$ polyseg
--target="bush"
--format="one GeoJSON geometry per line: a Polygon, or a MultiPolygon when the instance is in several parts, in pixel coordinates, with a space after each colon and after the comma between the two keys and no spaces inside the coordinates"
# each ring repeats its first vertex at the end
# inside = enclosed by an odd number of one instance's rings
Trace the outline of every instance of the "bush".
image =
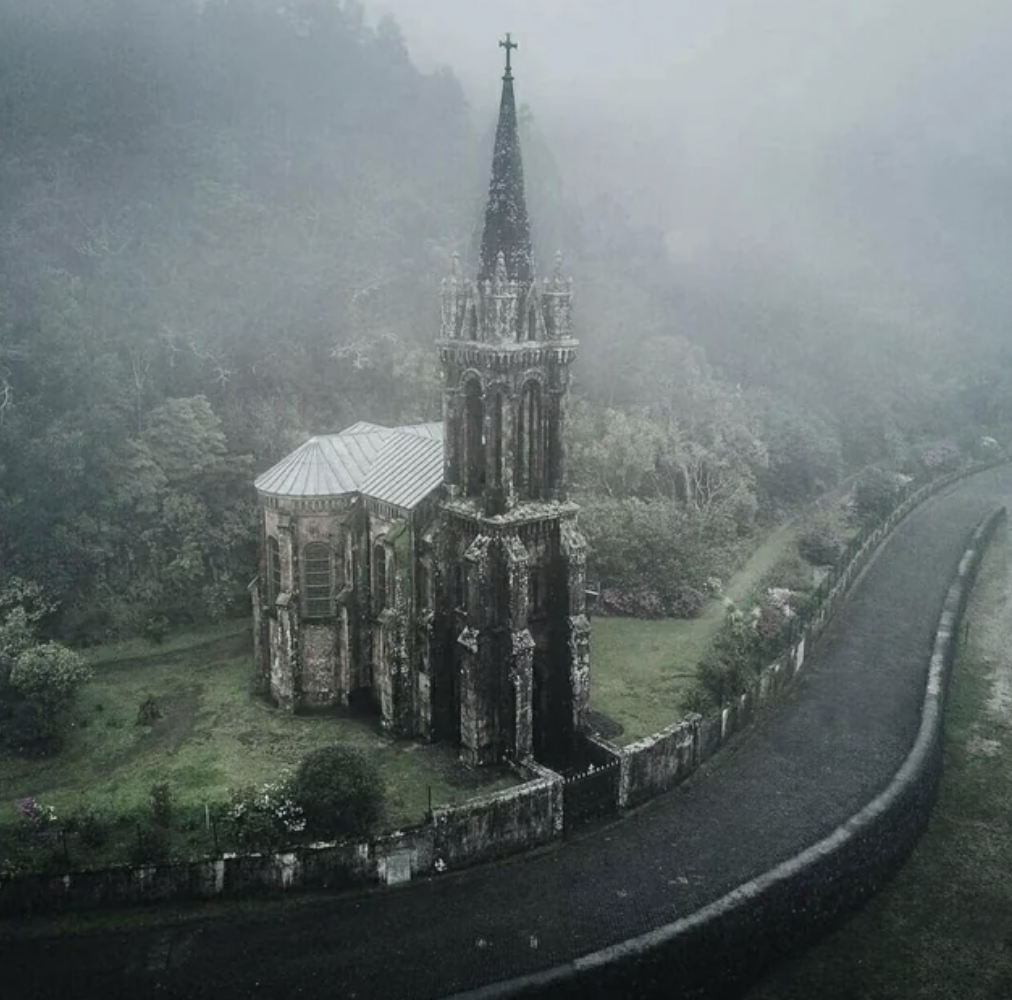
{"type": "Polygon", "coordinates": [[[69,826],[69,831],[77,834],[83,846],[94,849],[102,847],[108,839],[108,825],[106,819],[91,806],[85,806],[72,816],[69,826]]]}
{"type": "Polygon", "coordinates": [[[146,865],[162,863],[168,859],[169,853],[169,838],[166,830],[156,826],[144,826],[138,825],[136,829],[136,838],[131,845],[129,853],[129,862],[134,865],[146,865]]]}
{"type": "Polygon", "coordinates": [[[149,695],[145,700],[140,703],[137,716],[136,724],[142,726],[151,726],[163,715],[161,708],[156,698],[149,695]]]}
{"type": "Polygon", "coordinates": [[[283,779],[258,786],[247,786],[232,790],[230,805],[224,815],[237,848],[274,852],[305,830],[306,824],[302,809],[295,801],[290,779],[283,779]]]}
{"type": "Polygon", "coordinates": [[[383,813],[384,789],[382,777],[374,764],[362,755],[338,744],[317,749],[306,756],[298,767],[292,786],[294,799],[304,814],[307,832],[313,836],[328,838],[366,835],[379,821],[383,813]]]}
{"type": "Polygon", "coordinates": [[[859,523],[865,526],[872,526],[884,520],[898,504],[905,484],[905,479],[899,475],[882,469],[869,469],[860,477],[855,486],[853,494],[853,506],[855,516],[859,523]]]}
{"type": "Polygon", "coordinates": [[[814,566],[832,565],[837,562],[844,548],[843,535],[839,527],[830,516],[821,516],[814,519],[811,523],[799,536],[797,542],[798,553],[808,563],[814,566]]]}
{"type": "Polygon", "coordinates": [[[8,683],[14,697],[10,699],[14,724],[12,732],[20,743],[52,745],[58,742],[76,700],[78,689],[91,675],[91,671],[78,654],[59,644],[50,642],[31,646],[20,652],[14,660],[9,674],[8,683]]]}
{"type": "Polygon", "coordinates": [[[695,588],[688,585],[682,585],[676,589],[671,601],[670,610],[672,615],[677,618],[691,619],[697,617],[702,613],[705,603],[705,597],[703,593],[695,588]]]}
{"type": "Polygon", "coordinates": [[[169,630],[169,620],[163,615],[155,615],[146,619],[143,628],[143,634],[146,639],[153,644],[159,645],[163,642],[167,635],[169,630]]]}
{"type": "Polygon", "coordinates": [[[153,822],[159,827],[168,828],[171,823],[174,807],[174,799],[171,787],[168,782],[155,782],[151,787],[149,797],[153,822]]]}

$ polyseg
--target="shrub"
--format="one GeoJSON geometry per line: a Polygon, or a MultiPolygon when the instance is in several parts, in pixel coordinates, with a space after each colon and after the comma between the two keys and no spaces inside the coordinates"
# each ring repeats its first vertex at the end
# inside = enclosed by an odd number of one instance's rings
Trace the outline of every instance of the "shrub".
{"type": "Polygon", "coordinates": [[[19,653],[14,661],[7,681],[16,698],[13,710],[15,725],[12,730],[19,742],[31,744],[55,744],[61,735],[75,701],[79,687],[91,676],[91,671],[78,654],[56,642],[30,646],[19,653]]]}
{"type": "Polygon", "coordinates": [[[855,517],[862,525],[871,526],[885,519],[898,503],[906,480],[897,474],[881,469],[874,468],[867,470],[858,480],[853,491],[853,505],[855,517]]]}
{"type": "Polygon", "coordinates": [[[380,820],[383,811],[384,791],[382,777],[374,764],[362,755],[338,744],[313,750],[299,765],[292,785],[293,795],[305,817],[307,833],[324,838],[365,835],[380,820]]]}
{"type": "Polygon", "coordinates": [[[673,617],[688,619],[696,618],[701,614],[705,604],[705,598],[703,593],[695,588],[688,585],[682,585],[676,589],[671,602],[670,610],[673,617]]]}
{"type": "Polygon", "coordinates": [[[146,619],[143,628],[143,634],[147,640],[153,644],[160,645],[167,636],[169,628],[169,620],[163,615],[155,615],[146,619]]]}
{"type": "Polygon", "coordinates": [[[814,566],[832,565],[837,562],[844,548],[843,535],[835,521],[826,515],[815,519],[799,536],[797,542],[798,553],[805,561],[814,566]]]}
{"type": "Polygon", "coordinates": [[[163,715],[159,703],[155,697],[149,695],[146,699],[139,704],[136,724],[142,726],[151,726],[163,715]]]}
{"type": "Polygon", "coordinates": [[[129,849],[129,862],[134,865],[143,865],[156,864],[166,861],[169,855],[169,841],[167,832],[163,827],[138,825],[136,829],[136,838],[129,849]]]}
{"type": "Polygon", "coordinates": [[[76,812],[71,818],[68,830],[77,834],[82,845],[88,848],[98,848],[103,846],[108,838],[108,824],[105,818],[91,806],[85,806],[76,812]]]}
{"type": "Polygon", "coordinates": [[[302,809],[294,798],[291,782],[288,778],[258,786],[245,786],[232,791],[230,805],[224,816],[237,847],[256,850],[275,851],[307,828],[302,809]]]}
{"type": "Polygon", "coordinates": [[[170,783],[162,781],[154,783],[150,788],[149,798],[153,822],[159,827],[168,828],[171,823],[174,807],[174,799],[170,783]]]}

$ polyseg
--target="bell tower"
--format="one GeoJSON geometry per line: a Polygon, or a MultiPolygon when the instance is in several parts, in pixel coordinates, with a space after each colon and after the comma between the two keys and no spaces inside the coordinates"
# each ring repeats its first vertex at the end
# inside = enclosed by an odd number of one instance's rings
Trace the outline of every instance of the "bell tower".
{"type": "Polygon", "coordinates": [[[572,283],[563,277],[559,255],[551,278],[535,279],[510,57],[517,45],[506,35],[506,63],[477,278],[465,280],[458,257],[443,284],[441,332],[438,347],[444,379],[444,491],[440,535],[440,610],[434,623],[441,669],[434,679],[434,709],[439,735],[459,741],[463,758],[477,764],[536,756],[547,761],[564,759],[583,724],[589,692],[589,625],[585,612],[585,542],[577,526],[577,507],[566,499],[565,401],[577,345],[572,328],[572,283]]]}

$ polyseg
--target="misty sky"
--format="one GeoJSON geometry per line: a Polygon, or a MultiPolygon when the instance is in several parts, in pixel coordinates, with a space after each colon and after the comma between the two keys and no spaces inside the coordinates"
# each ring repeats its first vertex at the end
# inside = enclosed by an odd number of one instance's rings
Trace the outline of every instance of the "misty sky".
{"type": "Polygon", "coordinates": [[[501,61],[495,42],[508,29],[521,44],[515,59],[519,100],[529,103],[564,171],[570,192],[583,200],[608,190],[640,221],[658,224],[667,232],[675,264],[700,280],[740,280],[735,259],[748,270],[756,260],[851,306],[858,296],[888,310],[941,308],[960,317],[979,294],[988,299],[989,322],[1011,305],[1005,287],[1012,223],[1012,3],[1003,0],[587,0],[366,0],[372,13],[390,12],[402,26],[411,54],[424,69],[447,65],[460,77],[477,112],[493,113],[501,61]]]}

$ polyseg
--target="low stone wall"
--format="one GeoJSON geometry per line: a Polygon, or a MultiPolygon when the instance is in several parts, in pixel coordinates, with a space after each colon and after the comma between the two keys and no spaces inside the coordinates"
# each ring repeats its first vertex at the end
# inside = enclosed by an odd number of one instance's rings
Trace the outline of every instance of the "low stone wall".
{"type": "Polygon", "coordinates": [[[532,766],[533,778],[520,786],[490,795],[472,799],[461,805],[434,811],[433,822],[437,855],[447,867],[457,867],[497,858],[543,845],[561,834],[563,827],[563,781],[560,775],[545,768],[532,766]]]}
{"type": "Polygon", "coordinates": [[[0,880],[0,916],[50,911],[240,896],[254,891],[347,887],[372,883],[399,884],[411,879],[528,850],[561,836],[563,819],[562,777],[543,767],[524,768],[529,780],[519,786],[470,800],[462,805],[436,809],[429,823],[359,843],[322,844],[303,847],[278,855],[232,855],[192,862],[143,867],[123,867],[58,875],[29,875],[0,880]]]}

